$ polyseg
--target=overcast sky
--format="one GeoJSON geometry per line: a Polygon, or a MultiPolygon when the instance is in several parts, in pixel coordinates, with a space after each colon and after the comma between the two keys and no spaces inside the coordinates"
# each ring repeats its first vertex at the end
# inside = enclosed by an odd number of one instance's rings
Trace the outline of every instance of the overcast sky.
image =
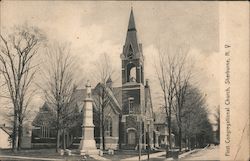
{"type": "MultiPolygon", "coordinates": [[[[45,32],[49,40],[54,40],[62,42],[66,41],[71,42],[72,54],[77,57],[79,66],[79,73],[84,73],[87,71],[92,71],[93,64],[101,54],[106,53],[112,57],[112,62],[115,69],[119,72],[121,71],[121,63],[120,56],[125,40],[131,6],[133,6],[136,26],[138,33],[139,40],[142,44],[145,58],[145,77],[150,80],[154,108],[158,108],[160,101],[159,96],[160,92],[153,65],[154,56],[157,54],[157,48],[158,44],[170,44],[177,45],[188,44],[190,47],[190,55],[194,58],[195,70],[199,72],[196,79],[198,85],[207,96],[209,108],[212,109],[219,104],[219,75],[217,74],[218,64],[219,42],[219,15],[217,3],[205,2],[150,2],[146,1],[140,2],[110,2],[100,2],[96,1],[92,2],[76,1],[72,2],[64,1],[3,1],[1,8],[1,32],[5,31],[14,25],[26,24],[37,26],[45,32]]],[[[115,82],[115,86],[120,86],[121,82],[120,78],[115,82]]],[[[82,77],[89,79],[90,75],[82,74],[82,77]]]]}

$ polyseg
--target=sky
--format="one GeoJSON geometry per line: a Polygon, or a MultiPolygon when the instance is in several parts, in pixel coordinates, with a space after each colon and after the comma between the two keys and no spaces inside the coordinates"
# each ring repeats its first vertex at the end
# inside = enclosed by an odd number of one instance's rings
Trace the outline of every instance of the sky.
{"type": "MultiPolygon", "coordinates": [[[[154,60],[157,54],[159,45],[164,48],[168,44],[174,46],[180,46],[187,43],[190,47],[189,54],[192,58],[195,67],[194,71],[196,84],[206,96],[209,109],[213,110],[219,103],[219,77],[218,73],[219,39],[219,17],[218,4],[209,2],[194,2],[160,1],[156,2],[144,1],[123,1],[119,2],[115,1],[36,1],[2,1],[1,6],[1,33],[9,31],[14,25],[19,25],[26,24],[39,27],[46,35],[49,41],[67,42],[71,42],[71,54],[77,58],[76,64],[79,66],[77,72],[80,79],[88,80],[92,80],[92,85],[96,83],[92,76],[94,64],[104,52],[112,58],[112,64],[115,69],[118,76],[114,83],[114,86],[121,86],[121,63],[120,56],[125,41],[131,7],[133,7],[137,32],[139,40],[143,47],[143,53],[145,57],[145,78],[149,78],[154,109],[157,110],[161,103],[160,95],[161,95],[159,84],[155,73],[154,60]]],[[[41,106],[41,99],[37,95],[37,108],[41,106]]]]}

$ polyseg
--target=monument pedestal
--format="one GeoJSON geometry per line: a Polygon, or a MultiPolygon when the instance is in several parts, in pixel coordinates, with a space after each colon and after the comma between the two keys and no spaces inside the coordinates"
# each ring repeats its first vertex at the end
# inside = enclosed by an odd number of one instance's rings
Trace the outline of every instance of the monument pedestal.
{"type": "Polygon", "coordinates": [[[84,102],[85,102],[83,110],[83,117],[82,132],[82,136],[79,149],[80,151],[80,155],[97,155],[99,154],[99,150],[97,150],[96,145],[96,143],[94,139],[94,133],[93,114],[93,101],[91,97],[91,87],[88,83],[86,86],[87,90],[87,98],[85,98],[84,102]]]}
{"type": "Polygon", "coordinates": [[[84,131],[83,137],[81,138],[80,147],[79,146],[80,151],[80,155],[97,155],[99,154],[99,150],[97,150],[96,145],[96,141],[95,143],[94,137],[92,137],[94,133],[94,126],[90,127],[83,127],[84,131]]]}

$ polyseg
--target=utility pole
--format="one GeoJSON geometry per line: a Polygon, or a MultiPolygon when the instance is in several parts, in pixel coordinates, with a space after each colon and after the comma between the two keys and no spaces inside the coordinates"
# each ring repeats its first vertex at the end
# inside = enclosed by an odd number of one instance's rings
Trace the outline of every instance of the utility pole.
{"type": "Polygon", "coordinates": [[[139,116],[139,125],[140,123],[139,128],[139,146],[138,144],[139,148],[139,161],[141,160],[141,121],[142,117],[141,119],[141,113],[139,116]]]}
{"type": "Polygon", "coordinates": [[[148,128],[147,136],[148,146],[147,144],[148,150],[147,149],[148,155],[148,161],[149,161],[150,155],[150,142],[149,138],[150,140],[149,135],[149,131],[150,119],[147,119],[147,130],[148,128]]]}

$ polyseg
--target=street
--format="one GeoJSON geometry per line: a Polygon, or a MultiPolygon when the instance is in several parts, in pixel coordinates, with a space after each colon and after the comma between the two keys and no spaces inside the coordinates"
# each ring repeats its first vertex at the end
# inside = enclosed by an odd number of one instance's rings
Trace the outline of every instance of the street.
{"type": "Polygon", "coordinates": [[[189,155],[188,155],[181,160],[219,160],[220,157],[219,152],[219,146],[211,146],[209,147],[208,147],[204,149],[202,149],[196,152],[189,155]]]}

